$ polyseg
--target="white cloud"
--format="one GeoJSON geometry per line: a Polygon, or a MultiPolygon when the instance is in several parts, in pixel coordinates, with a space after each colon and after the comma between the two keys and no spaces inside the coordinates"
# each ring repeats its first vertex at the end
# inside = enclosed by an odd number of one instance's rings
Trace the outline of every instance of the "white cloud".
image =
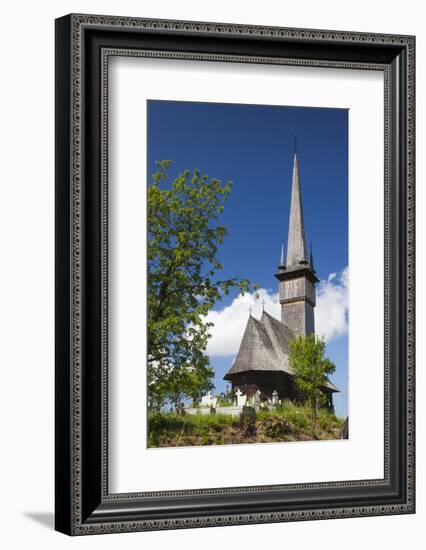
{"type": "Polygon", "coordinates": [[[333,273],[328,276],[327,281],[321,281],[317,289],[317,304],[315,310],[315,317],[316,333],[324,338],[328,342],[346,334],[348,329],[348,267],[346,267],[340,274],[333,273]]]}
{"type": "MultiPolygon", "coordinates": [[[[280,320],[280,307],[278,297],[278,293],[274,293],[267,289],[258,289],[258,299],[255,293],[247,293],[234,299],[230,305],[218,311],[210,311],[207,317],[207,321],[213,323],[211,330],[211,336],[207,348],[208,356],[231,356],[237,353],[247,322],[250,310],[255,318],[260,318],[262,311],[262,302],[266,311],[280,320]]],[[[327,342],[337,338],[347,333],[347,322],[348,300],[347,292],[348,282],[348,268],[345,268],[340,274],[333,273],[328,276],[327,280],[320,283],[317,289],[317,304],[315,312],[316,333],[323,336],[327,342]]]]}
{"type": "Polygon", "coordinates": [[[230,305],[219,311],[210,311],[207,317],[207,321],[215,324],[211,329],[212,336],[209,341],[207,348],[208,355],[213,356],[226,356],[233,355],[237,353],[247,322],[249,316],[250,308],[254,317],[260,318],[262,310],[262,299],[265,303],[265,310],[279,318],[279,310],[278,295],[270,293],[267,289],[260,289],[256,292],[260,296],[256,300],[256,293],[247,293],[240,295],[232,301],[230,305]]]}

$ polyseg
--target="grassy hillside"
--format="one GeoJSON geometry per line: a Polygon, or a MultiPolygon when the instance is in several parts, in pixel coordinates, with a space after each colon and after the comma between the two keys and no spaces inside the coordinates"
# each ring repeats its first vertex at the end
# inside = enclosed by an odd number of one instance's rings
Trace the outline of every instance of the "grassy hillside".
{"type": "MultiPolygon", "coordinates": [[[[148,432],[148,447],[192,446],[249,443],[259,443],[312,440],[310,417],[310,411],[308,407],[287,403],[281,410],[258,412],[254,424],[233,416],[220,414],[198,415],[180,415],[173,413],[158,413],[149,415],[148,432]]],[[[337,417],[328,411],[323,409],[318,412],[316,435],[317,440],[339,439],[341,428],[344,420],[337,417]]]]}

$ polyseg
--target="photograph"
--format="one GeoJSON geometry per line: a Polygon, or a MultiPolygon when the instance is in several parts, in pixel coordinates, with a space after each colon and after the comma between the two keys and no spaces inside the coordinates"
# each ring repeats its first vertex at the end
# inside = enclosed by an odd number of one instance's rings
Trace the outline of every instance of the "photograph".
{"type": "Polygon", "coordinates": [[[297,106],[150,100],[146,101],[147,117],[147,405],[147,448],[299,442],[349,438],[348,368],[349,286],[348,219],[348,109],[297,106]]]}

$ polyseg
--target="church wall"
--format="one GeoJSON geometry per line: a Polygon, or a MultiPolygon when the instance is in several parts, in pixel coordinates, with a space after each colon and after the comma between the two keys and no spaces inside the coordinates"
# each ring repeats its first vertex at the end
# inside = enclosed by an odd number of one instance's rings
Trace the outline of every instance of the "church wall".
{"type": "MultiPolygon", "coordinates": [[[[244,394],[252,396],[258,388],[259,391],[270,399],[275,389],[278,393],[278,399],[283,400],[289,399],[294,403],[304,403],[306,400],[306,395],[300,393],[295,386],[293,377],[283,372],[257,371],[249,371],[232,375],[232,390],[239,388],[244,394]]],[[[324,390],[327,400],[325,406],[334,413],[333,392],[328,390],[324,390]]]]}
{"type": "Polygon", "coordinates": [[[267,396],[271,397],[274,390],[278,392],[279,399],[294,399],[294,385],[290,376],[282,372],[254,371],[234,374],[232,377],[232,389],[239,387],[244,394],[244,386],[254,386],[267,396]]]}

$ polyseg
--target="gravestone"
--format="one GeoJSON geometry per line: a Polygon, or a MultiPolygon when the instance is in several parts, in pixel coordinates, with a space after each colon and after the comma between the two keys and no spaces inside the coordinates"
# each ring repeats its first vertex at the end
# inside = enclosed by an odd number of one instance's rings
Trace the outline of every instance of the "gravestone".
{"type": "Polygon", "coordinates": [[[247,435],[253,435],[256,431],[256,411],[254,407],[250,406],[243,406],[240,418],[241,424],[245,427],[247,435]]]}
{"type": "Polygon", "coordinates": [[[247,397],[247,396],[243,394],[239,388],[238,388],[236,392],[235,392],[237,399],[237,407],[243,407],[246,405],[247,397]]]}
{"type": "Polygon", "coordinates": [[[211,392],[209,390],[206,395],[201,398],[201,407],[212,408],[216,408],[217,402],[217,397],[213,397],[211,392]]]}
{"type": "Polygon", "coordinates": [[[278,395],[278,393],[275,389],[272,393],[272,405],[275,406],[279,404],[278,395]]]}

